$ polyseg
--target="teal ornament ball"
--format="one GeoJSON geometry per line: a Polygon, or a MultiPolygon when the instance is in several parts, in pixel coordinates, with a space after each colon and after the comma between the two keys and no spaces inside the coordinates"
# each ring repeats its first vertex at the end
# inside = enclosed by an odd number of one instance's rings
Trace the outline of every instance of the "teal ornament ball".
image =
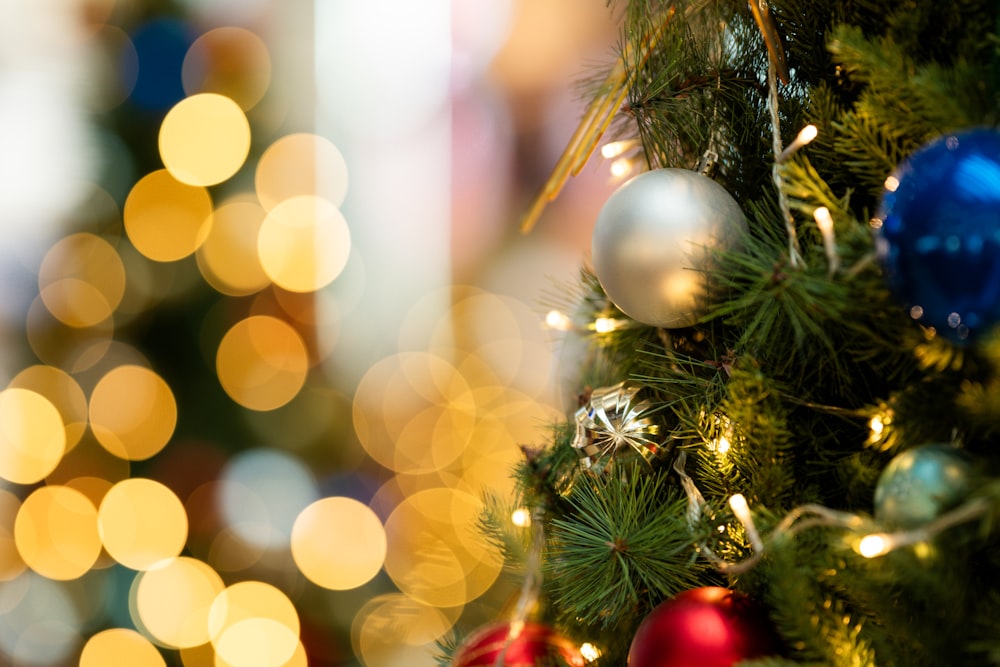
{"type": "Polygon", "coordinates": [[[948,444],[928,444],[907,450],[893,458],[882,472],[877,483],[874,496],[874,512],[876,520],[891,528],[913,528],[929,522],[960,503],[967,495],[970,489],[974,472],[971,460],[964,451],[948,444]]]}
{"type": "Polygon", "coordinates": [[[592,240],[592,256],[594,272],[608,297],[622,312],[638,322],[662,328],[691,327],[707,314],[710,272],[714,260],[713,251],[736,250],[742,246],[748,225],[739,205],[723,186],[698,171],[664,167],[643,173],[627,181],[610,196],[596,219],[592,240]]]}

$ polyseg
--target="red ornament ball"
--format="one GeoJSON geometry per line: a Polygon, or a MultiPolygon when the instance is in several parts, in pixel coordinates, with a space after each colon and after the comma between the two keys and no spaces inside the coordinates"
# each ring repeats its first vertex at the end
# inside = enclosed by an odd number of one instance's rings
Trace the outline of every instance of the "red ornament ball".
{"type": "Polygon", "coordinates": [[[473,633],[459,648],[452,659],[451,667],[540,667],[554,665],[564,665],[568,667],[584,667],[585,660],[577,648],[547,625],[533,622],[520,623],[500,623],[487,626],[473,633]]]}
{"type": "Polygon", "coordinates": [[[628,656],[628,667],[730,667],[742,660],[776,654],[779,645],[776,634],[768,619],[766,611],[743,594],[721,587],[703,587],[683,592],[656,607],[641,623],[633,639],[628,656]]]}

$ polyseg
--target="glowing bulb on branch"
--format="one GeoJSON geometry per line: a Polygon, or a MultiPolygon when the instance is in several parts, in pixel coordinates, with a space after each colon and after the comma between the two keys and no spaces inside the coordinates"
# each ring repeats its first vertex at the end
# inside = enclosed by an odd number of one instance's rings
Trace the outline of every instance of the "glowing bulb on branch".
{"type": "Polygon", "coordinates": [[[529,510],[525,508],[518,508],[512,512],[511,520],[514,525],[520,527],[526,527],[531,525],[531,514],[529,510]]]}
{"type": "Polygon", "coordinates": [[[783,163],[797,151],[815,139],[818,134],[818,128],[814,125],[810,124],[802,128],[794,140],[777,156],[776,161],[779,164],[783,163]]]}
{"type": "Polygon", "coordinates": [[[547,312],[545,320],[546,326],[552,329],[562,331],[567,331],[572,329],[572,321],[566,314],[554,309],[547,312]]]}
{"type": "Polygon", "coordinates": [[[879,533],[867,535],[860,540],[857,546],[857,550],[860,555],[866,558],[874,558],[885,554],[892,550],[893,543],[889,535],[879,533]]]}
{"type": "Polygon", "coordinates": [[[579,651],[582,656],[589,662],[593,662],[602,655],[601,651],[591,643],[587,642],[580,646],[579,651]]]}

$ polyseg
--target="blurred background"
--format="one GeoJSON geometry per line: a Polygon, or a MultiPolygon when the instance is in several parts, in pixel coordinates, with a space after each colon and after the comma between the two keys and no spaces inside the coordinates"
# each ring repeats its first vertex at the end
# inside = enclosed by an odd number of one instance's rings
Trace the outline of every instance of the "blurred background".
{"type": "Polygon", "coordinates": [[[617,30],[604,0],[5,0],[0,3],[0,517],[0,665],[242,667],[352,665],[417,667],[434,664],[436,641],[495,619],[521,582],[504,574],[500,554],[476,529],[486,496],[511,497],[510,471],[525,445],[544,446],[550,426],[576,407],[561,320],[546,317],[551,297],[570,293],[589,251],[593,219],[615,184],[599,155],[569,184],[529,235],[517,229],[583,113],[577,82],[612,59],[617,30]]]}

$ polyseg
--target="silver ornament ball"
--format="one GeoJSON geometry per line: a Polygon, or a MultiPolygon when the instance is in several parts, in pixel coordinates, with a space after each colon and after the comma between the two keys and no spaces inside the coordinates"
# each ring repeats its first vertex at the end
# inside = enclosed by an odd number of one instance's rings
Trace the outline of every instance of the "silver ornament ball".
{"type": "Polygon", "coordinates": [[[611,301],[624,313],[636,321],[663,328],[676,328],[694,325],[707,311],[708,283],[713,250],[735,250],[741,247],[747,224],[740,207],[724,187],[699,172],[672,167],[645,172],[629,180],[611,195],[598,215],[592,238],[592,256],[595,274],[611,301]]]}

